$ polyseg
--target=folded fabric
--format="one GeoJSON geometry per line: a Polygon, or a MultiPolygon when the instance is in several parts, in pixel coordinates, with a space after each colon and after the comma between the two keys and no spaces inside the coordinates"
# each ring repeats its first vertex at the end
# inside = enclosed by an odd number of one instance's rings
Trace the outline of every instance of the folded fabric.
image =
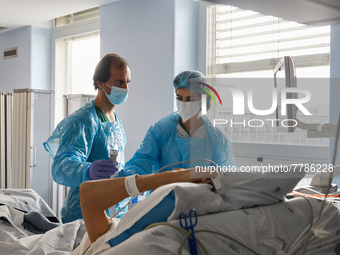
{"type": "Polygon", "coordinates": [[[45,216],[38,212],[30,212],[24,215],[24,220],[23,224],[25,228],[26,229],[35,234],[42,234],[52,229],[61,225],[61,223],[55,223],[48,220],[45,216]]]}

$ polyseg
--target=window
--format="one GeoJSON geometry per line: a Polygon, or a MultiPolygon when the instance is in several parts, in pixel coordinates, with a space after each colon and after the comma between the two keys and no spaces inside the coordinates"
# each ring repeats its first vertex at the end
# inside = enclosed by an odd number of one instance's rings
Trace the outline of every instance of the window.
{"type": "Polygon", "coordinates": [[[96,8],[89,9],[79,12],[68,15],[62,17],[56,18],[54,23],[56,28],[59,27],[65,26],[76,23],[99,17],[100,15],[100,8],[98,7],[94,7],[96,8]]]}
{"type": "Polygon", "coordinates": [[[65,38],[57,40],[57,68],[58,72],[56,76],[56,87],[55,91],[57,100],[56,105],[56,124],[65,117],[67,116],[66,111],[66,105],[65,96],[69,94],[81,94],[96,95],[97,91],[94,89],[92,77],[96,66],[100,59],[100,38],[98,34],[90,34],[86,36],[65,38]]]}
{"type": "MultiPolygon", "coordinates": [[[[247,78],[258,79],[262,78],[273,79],[273,69],[282,57],[291,56],[295,62],[298,87],[311,90],[316,89],[308,82],[308,78],[323,78],[322,84],[327,84],[323,87],[319,102],[308,106],[313,112],[313,116],[306,119],[299,111],[298,116],[299,120],[311,123],[329,123],[329,80],[330,27],[313,27],[247,10],[243,10],[232,6],[219,5],[210,7],[209,44],[209,59],[208,76],[216,78],[247,78]]],[[[232,127],[228,126],[218,126],[229,138],[233,142],[304,145],[328,146],[328,139],[318,138],[308,139],[305,131],[296,129],[294,133],[279,133],[275,129],[266,125],[260,128],[244,127],[240,125],[232,127]]],[[[214,109],[214,118],[231,119],[235,122],[241,123],[240,116],[232,116],[232,110],[217,106],[214,109]]],[[[245,118],[251,118],[251,113],[245,113],[245,118]]],[[[265,117],[275,119],[275,114],[265,117]]],[[[313,90],[312,96],[318,94],[313,90]]],[[[260,115],[255,119],[262,119],[260,115]]]]}
{"type": "Polygon", "coordinates": [[[54,46],[55,64],[55,70],[53,83],[56,96],[55,111],[55,124],[59,123],[61,120],[67,116],[67,103],[66,96],[69,94],[77,94],[96,95],[96,91],[94,90],[92,77],[94,72],[95,67],[100,58],[100,7],[90,9],[67,15],[54,20],[55,26],[52,32],[52,41],[54,46]]]}

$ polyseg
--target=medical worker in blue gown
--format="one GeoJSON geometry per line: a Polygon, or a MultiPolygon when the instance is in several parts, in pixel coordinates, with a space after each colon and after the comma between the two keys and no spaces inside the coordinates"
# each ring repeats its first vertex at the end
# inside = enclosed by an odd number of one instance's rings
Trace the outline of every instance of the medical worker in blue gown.
{"type": "MultiPolygon", "coordinates": [[[[61,211],[61,216],[64,223],[83,218],[81,211],[79,199],[79,187],[82,182],[91,180],[106,179],[113,175],[120,169],[124,168],[124,149],[126,142],[126,138],[122,123],[118,115],[114,109],[115,105],[124,103],[128,95],[128,84],[131,80],[130,69],[126,61],[116,54],[108,54],[101,59],[97,66],[93,77],[95,90],[98,90],[95,100],[86,104],[78,110],[70,115],[60,122],[49,139],[44,144],[45,148],[54,160],[52,167],[52,176],[56,183],[70,187],[65,203],[61,211]],[[117,165],[109,160],[109,152],[112,148],[118,150],[117,165]]],[[[117,207],[118,211],[121,206],[127,204],[123,201],[117,207]]],[[[127,210],[125,208],[120,215],[121,215],[127,210]]]]}
{"type": "MultiPolygon", "coordinates": [[[[197,82],[206,82],[204,75],[198,71],[190,70],[178,74],[174,79],[173,83],[176,94],[176,98],[178,111],[175,112],[163,118],[149,128],[139,148],[131,159],[126,164],[124,169],[120,172],[120,176],[125,176],[135,174],[147,174],[154,173],[162,167],[173,163],[195,159],[208,159],[213,161],[220,166],[236,166],[231,144],[227,137],[218,129],[213,126],[206,116],[201,116],[201,94],[206,92],[191,85],[190,81],[197,82]]],[[[176,168],[185,168],[197,166],[210,166],[211,162],[197,161],[195,162],[181,164],[167,168],[166,170],[170,170],[176,168]]],[[[210,99],[208,95],[207,100],[209,109],[210,99]]]]}

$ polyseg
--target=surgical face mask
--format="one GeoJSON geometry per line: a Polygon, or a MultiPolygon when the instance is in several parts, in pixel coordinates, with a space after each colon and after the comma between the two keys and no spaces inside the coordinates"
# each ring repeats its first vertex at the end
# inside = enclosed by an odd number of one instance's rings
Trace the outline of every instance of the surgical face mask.
{"type": "Polygon", "coordinates": [[[183,102],[179,100],[175,100],[177,101],[177,106],[179,113],[182,118],[183,122],[185,122],[189,119],[196,115],[199,111],[201,107],[201,105],[200,107],[201,101],[197,101],[183,102]]]}
{"type": "Polygon", "coordinates": [[[106,82],[105,84],[111,89],[111,93],[109,94],[106,93],[104,89],[104,92],[111,103],[113,105],[118,105],[125,102],[128,96],[128,89],[120,88],[114,86],[110,87],[106,82]]]}

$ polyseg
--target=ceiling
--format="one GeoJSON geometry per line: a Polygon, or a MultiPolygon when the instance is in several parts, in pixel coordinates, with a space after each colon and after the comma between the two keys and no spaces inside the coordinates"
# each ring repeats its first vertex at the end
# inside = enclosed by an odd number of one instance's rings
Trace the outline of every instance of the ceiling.
{"type": "MultiPolygon", "coordinates": [[[[119,0],[0,0],[0,27],[6,27],[9,29],[0,30],[0,32],[4,32],[13,29],[24,26],[33,25],[38,25],[45,22],[48,22],[52,19],[91,8],[117,1],[119,0]]],[[[340,0],[250,0],[206,0],[216,3],[230,4],[244,9],[248,9],[275,16],[281,17],[288,20],[293,20],[301,23],[315,25],[337,24],[340,23],[340,0]]]]}
{"type": "Polygon", "coordinates": [[[0,27],[7,27],[8,29],[0,30],[0,31],[7,31],[10,29],[14,29],[19,27],[31,25],[38,25],[41,23],[48,22],[52,19],[63,16],[73,13],[96,7],[110,3],[119,0],[0,0],[0,27]]]}

